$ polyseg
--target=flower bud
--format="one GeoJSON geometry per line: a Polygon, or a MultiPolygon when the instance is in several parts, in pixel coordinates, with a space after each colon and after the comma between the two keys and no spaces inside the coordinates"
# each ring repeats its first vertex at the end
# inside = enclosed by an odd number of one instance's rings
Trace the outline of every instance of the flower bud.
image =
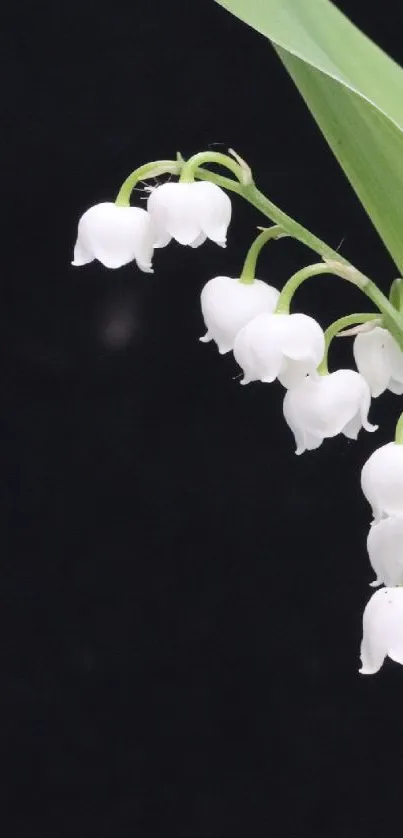
{"type": "Polygon", "coordinates": [[[260,280],[255,280],[251,283],[243,283],[234,278],[219,276],[207,282],[201,293],[201,306],[207,332],[200,340],[204,342],[215,341],[221,354],[225,354],[233,349],[235,337],[241,328],[260,312],[273,312],[279,297],[279,291],[273,287],[260,280]]]}
{"type": "Polygon", "coordinates": [[[385,516],[393,516],[403,514],[403,446],[394,442],[390,442],[374,451],[364,465],[361,474],[361,485],[363,493],[372,507],[374,519],[378,521],[385,516]]]}
{"type": "Polygon", "coordinates": [[[200,181],[191,183],[169,182],[152,189],[147,203],[147,207],[151,220],[154,233],[155,246],[164,246],[172,238],[184,245],[198,247],[208,238],[212,240],[221,246],[225,247],[227,230],[231,217],[231,201],[227,194],[218,186],[208,181],[200,181]]]}
{"type": "Polygon", "coordinates": [[[367,604],[363,616],[363,635],[360,654],[362,666],[359,670],[361,674],[369,675],[378,672],[387,656],[397,663],[403,664],[403,587],[386,587],[375,592],[367,604]]]}
{"type": "Polygon", "coordinates": [[[369,385],[359,373],[348,369],[343,369],[327,375],[313,377],[309,375],[287,391],[283,405],[284,416],[295,437],[298,454],[317,448],[325,438],[330,438],[342,433],[349,438],[356,439],[359,431],[363,426],[368,431],[374,431],[378,428],[368,422],[368,415],[371,399],[369,385]]]}
{"type": "Polygon", "coordinates": [[[378,326],[369,331],[358,334],[354,341],[353,352],[357,368],[368,382],[373,398],[378,397],[387,389],[400,396],[403,392],[403,353],[390,333],[385,329],[378,326]]]}
{"type": "Polygon", "coordinates": [[[323,356],[325,343],[322,329],[314,319],[304,314],[278,314],[262,313],[246,324],[237,335],[234,344],[234,356],[244,373],[243,384],[258,380],[267,383],[274,381],[276,376],[287,389],[310,373],[314,373],[323,356]]]}
{"type": "Polygon", "coordinates": [[[75,267],[87,264],[96,259],[108,268],[115,269],[127,264],[134,260],[143,272],[152,272],[151,262],[153,253],[153,240],[150,219],[146,211],[137,207],[120,207],[109,201],[93,206],[85,212],[79,220],[77,240],[74,251],[74,259],[72,263],[75,267]]]}
{"type": "Polygon", "coordinates": [[[383,584],[387,586],[397,586],[403,584],[403,515],[393,517],[388,517],[371,526],[367,540],[367,546],[370,562],[376,574],[376,580],[371,583],[372,587],[383,584]]]}

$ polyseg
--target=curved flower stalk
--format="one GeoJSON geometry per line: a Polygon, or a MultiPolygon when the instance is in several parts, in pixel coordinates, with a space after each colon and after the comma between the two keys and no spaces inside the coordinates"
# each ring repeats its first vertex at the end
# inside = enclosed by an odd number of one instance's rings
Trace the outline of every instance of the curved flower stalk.
{"type": "Polygon", "coordinates": [[[394,516],[403,514],[403,446],[395,442],[390,442],[374,451],[364,465],[361,474],[361,486],[364,494],[371,506],[375,522],[386,516],[394,516]]]}
{"type": "Polygon", "coordinates": [[[257,260],[262,247],[270,240],[282,237],[284,233],[279,226],[274,225],[263,230],[256,238],[249,249],[239,279],[223,276],[215,277],[204,286],[201,293],[201,308],[207,331],[200,339],[204,343],[214,340],[218,347],[220,354],[224,354],[233,349],[235,337],[242,327],[257,315],[261,313],[272,313],[277,305],[280,294],[277,289],[255,278],[257,260]]]}
{"type": "Polygon", "coordinates": [[[314,374],[324,352],[324,332],[313,318],[303,314],[275,314],[262,313],[254,318],[238,332],[234,342],[234,357],[245,375],[240,384],[245,384],[258,380],[269,384],[277,378],[287,388],[298,382],[310,373],[314,374]]]}
{"type": "Polygon", "coordinates": [[[194,248],[198,247],[208,238],[222,247],[226,247],[226,237],[232,210],[230,198],[220,187],[211,182],[169,182],[152,189],[146,206],[151,219],[156,245],[160,247],[166,245],[173,238],[182,245],[189,245],[194,248]]]}
{"type": "Polygon", "coordinates": [[[379,671],[384,662],[386,655],[398,664],[403,664],[403,587],[385,587],[374,593],[366,606],[363,616],[363,635],[360,652],[361,658],[361,664],[360,673],[367,675],[374,674],[379,671]]]}
{"type": "Polygon", "coordinates": [[[367,547],[370,563],[376,575],[376,580],[369,584],[373,587],[383,584],[387,586],[398,586],[403,584],[403,514],[395,517],[388,517],[371,526],[367,540],[367,547]]]}
{"type": "Polygon", "coordinates": [[[403,394],[403,353],[395,340],[387,329],[377,326],[372,330],[358,334],[355,338],[353,346],[353,351],[356,364],[358,370],[368,382],[371,389],[371,393],[374,398],[378,397],[387,389],[398,395],[403,394]]]}
{"type": "Polygon", "coordinates": [[[79,221],[77,239],[74,250],[74,259],[72,263],[75,267],[87,264],[96,259],[108,268],[116,269],[135,260],[142,271],[150,273],[152,269],[151,263],[153,252],[153,237],[149,215],[145,210],[135,207],[118,207],[114,203],[107,202],[94,205],[84,213],[79,221]]]}
{"type": "Polygon", "coordinates": [[[283,405],[284,416],[295,437],[297,456],[307,450],[317,449],[324,439],[333,437],[341,433],[351,439],[356,439],[361,428],[371,432],[377,430],[377,426],[369,423],[368,416],[371,398],[368,384],[360,374],[352,370],[343,369],[327,375],[313,377],[309,375],[286,392],[283,405]]]}
{"type": "Polygon", "coordinates": [[[279,291],[273,287],[260,280],[255,280],[251,283],[242,283],[239,279],[222,276],[218,276],[210,280],[203,288],[201,294],[201,308],[207,331],[205,335],[200,338],[201,342],[215,341],[220,354],[225,354],[233,349],[236,336],[241,329],[260,312],[272,313],[279,299],[279,291]]]}

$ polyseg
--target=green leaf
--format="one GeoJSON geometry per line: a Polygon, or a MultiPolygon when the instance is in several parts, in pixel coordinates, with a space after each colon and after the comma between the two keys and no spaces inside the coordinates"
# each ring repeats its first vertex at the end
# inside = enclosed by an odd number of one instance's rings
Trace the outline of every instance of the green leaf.
{"type": "MultiPolygon", "coordinates": [[[[299,90],[339,162],[399,269],[403,274],[403,70],[355,26],[328,0],[215,0],[221,5],[269,39],[299,90]]],[[[270,81],[268,77],[268,95],[270,91],[270,81]]],[[[334,199],[329,193],[329,203],[334,199]]]]}
{"type": "Polygon", "coordinates": [[[389,300],[394,307],[400,312],[402,311],[403,307],[403,278],[396,278],[391,285],[389,293],[389,300]]]}

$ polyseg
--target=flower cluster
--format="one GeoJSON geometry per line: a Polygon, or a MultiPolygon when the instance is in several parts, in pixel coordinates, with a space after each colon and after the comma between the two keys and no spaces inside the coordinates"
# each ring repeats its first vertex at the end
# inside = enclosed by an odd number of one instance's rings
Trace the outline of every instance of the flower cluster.
{"type": "MultiPolygon", "coordinates": [[[[239,277],[217,276],[208,281],[201,292],[201,310],[207,332],[199,339],[204,343],[215,341],[219,354],[232,353],[243,374],[241,385],[256,382],[270,383],[277,379],[284,388],[283,411],[285,420],[294,435],[297,454],[318,448],[324,440],[340,434],[355,440],[361,428],[372,433],[378,428],[367,420],[372,398],[376,398],[387,389],[396,394],[403,394],[403,325],[400,321],[400,313],[373,283],[348,264],[325,259],[294,274],[281,291],[255,277],[256,260],[262,246],[271,239],[293,234],[295,223],[281,212],[281,225],[264,229],[251,246],[239,277]],[[290,304],[297,287],[309,277],[323,273],[333,273],[356,283],[376,304],[378,312],[345,316],[324,330],[313,318],[303,313],[290,313],[290,304]],[[343,333],[355,335],[353,353],[357,369],[342,369],[328,373],[327,357],[331,339],[352,323],[355,327],[343,333]]],[[[141,271],[152,272],[153,249],[164,247],[172,240],[196,249],[208,238],[223,247],[231,217],[231,201],[221,187],[208,179],[194,181],[192,164],[204,156],[198,154],[187,163],[168,161],[167,171],[181,175],[180,180],[149,188],[147,209],[130,206],[128,198],[140,172],[158,173],[165,170],[160,164],[148,164],[128,177],[116,201],[97,204],[86,211],[79,221],[73,265],[84,265],[96,259],[109,268],[115,269],[135,260],[141,271]]],[[[371,585],[385,587],[373,594],[364,611],[360,673],[371,674],[379,670],[386,656],[403,664],[403,514],[403,431],[398,422],[396,440],[376,450],[362,469],[361,487],[372,508],[374,517],[367,541],[368,556],[377,578],[371,585]]],[[[227,185],[253,202],[253,185],[248,168],[234,152],[237,162],[222,155],[206,153],[206,160],[227,165],[238,177],[240,183],[233,187],[234,181],[227,180],[227,185]]],[[[323,255],[330,249],[298,225],[299,237],[323,255]]],[[[257,200],[260,209],[263,196],[259,193],[257,200]]]]}
{"type": "Polygon", "coordinates": [[[181,244],[198,248],[208,237],[223,247],[226,243],[226,234],[231,216],[231,203],[226,193],[213,183],[205,182],[187,183],[166,183],[150,191],[146,210],[137,207],[121,206],[111,202],[104,202],[93,206],[84,213],[79,222],[73,265],[80,266],[96,259],[108,268],[118,268],[135,260],[139,268],[145,272],[152,272],[153,249],[164,247],[174,238],[181,244]]]}

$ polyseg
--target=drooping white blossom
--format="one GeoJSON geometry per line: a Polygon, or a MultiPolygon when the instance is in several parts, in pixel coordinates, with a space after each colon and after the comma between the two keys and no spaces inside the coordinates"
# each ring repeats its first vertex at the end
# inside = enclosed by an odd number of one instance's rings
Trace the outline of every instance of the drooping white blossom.
{"type": "Polygon", "coordinates": [[[160,185],[152,190],[148,199],[147,207],[153,226],[155,247],[165,246],[173,238],[182,245],[199,246],[208,238],[225,248],[227,231],[230,222],[232,209],[230,198],[219,186],[207,181],[199,181],[190,183],[171,182],[160,185]]]}
{"type": "Polygon", "coordinates": [[[371,505],[375,521],[379,521],[383,517],[403,514],[403,446],[394,442],[390,442],[374,451],[364,465],[361,474],[361,485],[363,493],[371,505]]]}
{"type": "Polygon", "coordinates": [[[251,320],[238,332],[234,344],[234,357],[244,373],[243,384],[258,380],[266,383],[271,382],[278,378],[287,389],[310,373],[314,373],[323,356],[325,343],[323,330],[314,319],[304,314],[275,314],[262,313],[251,320]]]}
{"type": "Polygon", "coordinates": [[[385,587],[375,592],[367,604],[363,616],[363,635],[360,654],[361,658],[361,664],[360,673],[367,675],[374,674],[381,668],[386,656],[399,664],[403,664],[403,587],[385,587]]]}
{"type": "Polygon", "coordinates": [[[93,206],[85,212],[79,220],[77,240],[75,244],[73,266],[80,266],[92,262],[95,258],[108,268],[116,269],[135,260],[139,268],[145,272],[152,272],[153,238],[149,214],[141,208],[116,206],[113,202],[104,202],[93,206]]]}
{"type": "Polygon", "coordinates": [[[279,291],[266,283],[256,279],[251,283],[243,283],[238,279],[222,276],[218,276],[208,281],[201,292],[201,308],[207,331],[206,335],[199,339],[203,342],[215,341],[220,354],[225,354],[233,349],[235,338],[240,329],[261,312],[271,313],[276,306],[279,296],[279,291]]]}
{"type": "Polygon", "coordinates": [[[403,514],[395,517],[387,517],[371,526],[367,540],[367,546],[370,562],[376,574],[376,580],[370,584],[374,587],[383,584],[387,586],[397,586],[403,584],[403,514]]]}
{"type": "Polygon", "coordinates": [[[369,331],[358,334],[354,340],[353,351],[357,368],[368,382],[373,397],[378,397],[387,389],[394,393],[399,395],[403,394],[403,353],[388,330],[380,327],[376,327],[369,331]]]}
{"type": "Polygon", "coordinates": [[[323,439],[333,437],[341,433],[351,439],[356,439],[359,431],[362,427],[368,431],[375,431],[378,427],[367,422],[371,398],[369,386],[363,377],[353,370],[342,369],[330,374],[313,377],[309,375],[287,391],[283,403],[283,410],[286,421],[294,434],[297,448],[296,453],[301,454],[306,450],[311,450],[319,447],[323,439]]]}

